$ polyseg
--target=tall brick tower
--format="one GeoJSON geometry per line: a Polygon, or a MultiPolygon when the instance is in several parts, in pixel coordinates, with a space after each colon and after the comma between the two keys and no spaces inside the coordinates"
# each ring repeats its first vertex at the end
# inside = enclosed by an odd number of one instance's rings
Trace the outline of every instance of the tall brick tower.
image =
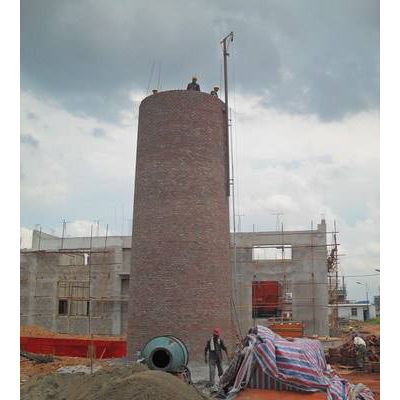
{"type": "Polygon", "coordinates": [[[132,240],[132,253],[128,326],[128,354],[131,359],[151,337],[161,335],[175,335],[187,344],[191,360],[203,358],[204,346],[214,327],[220,327],[224,338],[231,345],[232,329],[230,306],[231,276],[229,253],[229,208],[227,188],[228,170],[228,151],[225,133],[224,102],[206,93],[183,90],[176,90],[157,93],[144,99],[140,105],[139,116],[132,240]]]}

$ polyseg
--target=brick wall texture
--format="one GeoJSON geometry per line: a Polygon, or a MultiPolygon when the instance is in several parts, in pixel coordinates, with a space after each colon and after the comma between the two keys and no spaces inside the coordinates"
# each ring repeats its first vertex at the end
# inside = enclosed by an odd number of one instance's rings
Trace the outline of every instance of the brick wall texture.
{"type": "Polygon", "coordinates": [[[131,359],[151,337],[161,335],[175,335],[185,342],[192,360],[202,359],[205,344],[214,327],[220,327],[227,343],[232,350],[232,329],[230,307],[231,273],[229,258],[229,207],[226,192],[226,161],[227,151],[225,139],[224,102],[206,93],[181,90],[162,92],[145,98],[140,105],[139,116],[134,206],[134,213],[130,292],[128,316],[128,352],[131,359]]]}

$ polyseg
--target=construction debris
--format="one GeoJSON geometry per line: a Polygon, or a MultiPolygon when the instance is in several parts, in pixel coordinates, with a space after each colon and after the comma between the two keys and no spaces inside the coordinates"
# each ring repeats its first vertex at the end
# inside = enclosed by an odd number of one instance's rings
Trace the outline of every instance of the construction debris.
{"type": "Polygon", "coordinates": [[[90,366],[82,365],[75,365],[71,366],[66,366],[60,367],[57,371],[57,373],[64,374],[72,374],[77,373],[90,374],[91,372],[95,372],[101,369],[102,368],[100,365],[92,366],[92,369],[90,366]]]}
{"type": "MultiPolygon", "coordinates": [[[[85,358],[73,357],[55,357],[53,362],[45,363],[37,363],[22,356],[20,358],[20,378],[21,384],[29,380],[33,377],[55,373],[59,369],[62,367],[80,365],[90,366],[90,359],[85,358]]],[[[93,366],[99,365],[103,368],[109,368],[108,362],[101,360],[96,360],[95,365],[93,366]]]]}
{"type": "Polygon", "coordinates": [[[319,391],[326,392],[329,399],[359,399],[370,400],[374,399],[372,391],[364,385],[358,385],[351,384],[338,375],[326,362],[322,345],[318,340],[306,339],[295,339],[289,341],[275,334],[269,329],[260,325],[256,325],[247,336],[245,343],[245,347],[235,354],[234,360],[221,378],[219,394],[224,395],[228,398],[245,388],[284,391],[312,392],[319,391]],[[350,396],[352,391],[357,394],[355,398],[350,396]]]}
{"type": "MultiPolygon", "coordinates": [[[[329,348],[329,363],[334,364],[338,363],[351,366],[355,365],[357,351],[352,338],[350,334],[345,340],[344,344],[337,348],[329,348]]],[[[380,337],[376,335],[360,335],[366,343],[367,347],[368,355],[368,361],[374,363],[380,363],[380,337]]]]}
{"type": "Polygon", "coordinates": [[[52,362],[54,361],[54,357],[47,355],[43,355],[35,354],[23,351],[20,351],[20,355],[25,358],[29,360],[33,361],[36,363],[47,363],[52,362]]]}

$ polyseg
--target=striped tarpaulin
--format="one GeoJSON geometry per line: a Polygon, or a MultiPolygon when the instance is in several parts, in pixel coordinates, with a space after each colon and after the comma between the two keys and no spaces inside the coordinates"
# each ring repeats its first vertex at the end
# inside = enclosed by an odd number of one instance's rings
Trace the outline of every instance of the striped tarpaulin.
{"type": "MultiPolygon", "coordinates": [[[[327,400],[356,400],[349,396],[355,386],[335,374],[332,370],[328,370],[322,345],[318,340],[304,339],[296,339],[289,341],[280,337],[264,326],[257,326],[258,336],[262,339],[262,343],[253,342],[249,347],[237,374],[234,386],[234,392],[245,386],[279,390],[291,390],[307,392],[323,391],[327,393],[327,400]]],[[[358,393],[357,399],[373,400],[373,392],[364,386],[358,393]]]]}

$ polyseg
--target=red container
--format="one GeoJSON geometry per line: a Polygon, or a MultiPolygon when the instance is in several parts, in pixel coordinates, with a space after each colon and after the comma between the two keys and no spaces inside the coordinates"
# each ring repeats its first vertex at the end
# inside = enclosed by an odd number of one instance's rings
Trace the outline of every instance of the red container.
{"type": "Polygon", "coordinates": [[[253,314],[255,314],[259,317],[267,317],[280,316],[281,310],[281,284],[277,281],[253,281],[252,286],[253,314]]]}

